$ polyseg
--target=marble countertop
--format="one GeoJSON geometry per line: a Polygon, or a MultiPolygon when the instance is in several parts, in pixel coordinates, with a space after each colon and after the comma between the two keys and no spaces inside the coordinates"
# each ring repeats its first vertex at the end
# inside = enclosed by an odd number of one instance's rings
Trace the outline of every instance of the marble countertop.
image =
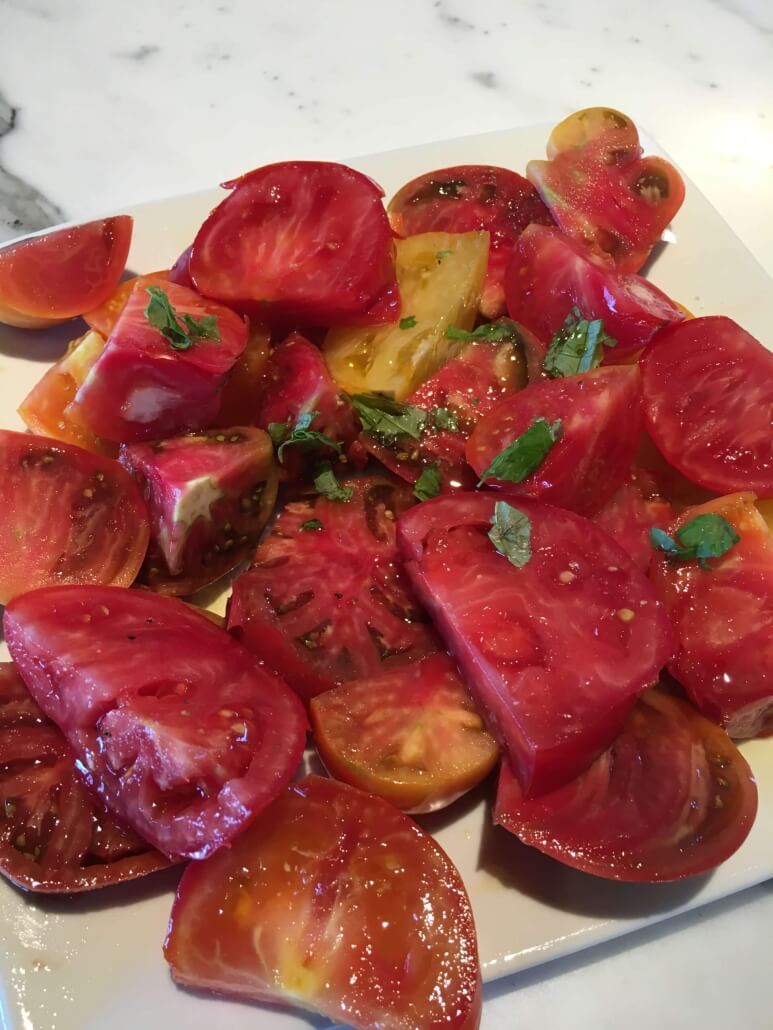
{"type": "MultiPolygon", "coordinates": [[[[535,122],[553,122],[575,108],[602,103],[625,110],[663,146],[714,204],[766,269],[773,275],[773,4],[768,0],[651,0],[645,4],[618,0],[399,0],[378,4],[364,0],[168,0],[0,0],[0,240],[66,218],[84,218],[131,202],[205,187],[266,161],[284,157],[337,158],[535,122]]],[[[533,1026],[641,1030],[699,1025],[710,1030],[736,1025],[762,1030],[773,1027],[773,989],[769,941],[773,915],[773,881],[698,912],[497,984],[488,988],[483,1030],[533,1026]]]]}

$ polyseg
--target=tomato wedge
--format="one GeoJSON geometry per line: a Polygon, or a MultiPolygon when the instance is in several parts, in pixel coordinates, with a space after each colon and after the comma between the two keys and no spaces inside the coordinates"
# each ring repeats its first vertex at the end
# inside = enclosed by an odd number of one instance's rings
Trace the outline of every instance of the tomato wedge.
{"type": "Polygon", "coordinates": [[[0,247],[0,322],[23,328],[41,328],[75,317],[103,303],[116,287],[125,266],[131,241],[133,221],[130,216],[116,216],[72,227],[65,228],[0,247]]]}
{"type": "Polygon", "coordinates": [[[8,647],[33,697],[64,734],[74,752],[86,783],[116,815],[167,856],[202,858],[233,839],[288,783],[301,760],[307,723],[302,707],[286,685],[260,668],[253,657],[220,628],[182,602],[141,591],[104,587],[54,587],[23,594],[6,608],[3,624],[8,647]]]}
{"type": "Polygon", "coordinates": [[[533,800],[526,799],[510,769],[503,764],[494,816],[495,821],[518,836],[521,840],[565,864],[600,877],[621,881],[658,882],[675,880],[704,873],[725,861],[742,845],[752,827],[757,809],[757,789],[750,767],[726,734],[683,702],[660,691],[645,691],[631,712],[620,735],[583,775],[560,789],[533,800]]]}
{"type": "Polygon", "coordinates": [[[435,841],[389,803],[331,780],[311,776],[289,788],[233,845],[204,862],[190,865],[182,878],[173,909],[164,953],[177,983],[253,1000],[299,1004],[359,1030],[477,1030],[481,1022],[481,993],[475,929],[469,901],[457,870],[435,841]]]}
{"type": "Polygon", "coordinates": [[[220,394],[219,412],[212,422],[212,426],[229,428],[235,425],[259,425],[257,416],[270,348],[270,332],[266,323],[251,317],[246,347],[234,366],[220,394]]]}
{"type": "Polygon", "coordinates": [[[328,771],[337,778],[388,800],[405,811],[428,812],[444,808],[480,782],[492,771],[499,757],[498,748],[485,729],[466,688],[447,655],[439,653],[405,667],[342,685],[311,700],[311,723],[317,749],[328,771]]]}
{"type": "Polygon", "coordinates": [[[0,429],[0,478],[3,484],[3,505],[0,514],[0,603],[4,604],[20,593],[46,585],[103,583],[129,586],[139,571],[148,543],[149,527],[144,502],[132,478],[115,461],[55,440],[0,429]]]}
{"type": "Polygon", "coordinates": [[[382,203],[383,190],[370,179],[344,164],[296,161],[266,165],[223,185],[233,192],[209,215],[194,240],[189,265],[191,280],[202,294],[234,305],[256,305],[270,321],[294,321],[316,325],[369,325],[395,321],[399,317],[400,301],[395,275],[392,234],[382,203]]]}
{"type": "Polygon", "coordinates": [[[99,807],[89,795],[78,774],[75,759],[63,735],[34,702],[12,663],[0,663],[0,874],[22,889],[50,893],[68,893],[91,890],[143,876],[169,865],[169,861],[99,807]]]}
{"type": "Polygon", "coordinates": [[[649,531],[654,527],[665,529],[674,517],[674,510],[669,501],[659,497],[646,497],[636,483],[628,482],[623,484],[595,514],[592,520],[611,536],[629,555],[640,569],[646,572],[651,563],[653,552],[649,531]]]}
{"type": "Polygon", "coordinates": [[[668,462],[699,486],[723,493],[748,490],[773,497],[773,430],[770,423],[773,410],[773,354],[732,320],[718,315],[691,319],[665,333],[641,362],[644,408],[649,434],[668,462]]]}
{"type": "Polygon", "coordinates": [[[613,740],[638,694],[654,682],[675,648],[667,616],[645,576],[611,538],[588,520],[570,512],[505,492],[457,495],[428,501],[403,514],[397,534],[409,577],[454,657],[493,735],[498,739],[528,797],[558,787],[583,770],[613,740]],[[496,550],[489,533],[503,501],[521,520],[522,543],[526,545],[519,568],[496,550]]]}
{"type": "Polygon", "coordinates": [[[120,282],[103,303],[83,314],[83,319],[94,331],[107,338],[113,330],[132,293],[137,289],[142,290],[152,285],[164,287],[170,278],[170,273],[164,270],[133,277],[120,282]]]}

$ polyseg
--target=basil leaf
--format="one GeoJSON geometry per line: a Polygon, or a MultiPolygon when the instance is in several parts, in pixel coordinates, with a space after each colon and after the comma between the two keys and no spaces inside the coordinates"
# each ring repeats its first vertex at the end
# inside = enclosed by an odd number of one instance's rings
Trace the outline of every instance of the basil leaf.
{"type": "Polygon", "coordinates": [[[407,330],[411,329],[415,327],[417,323],[417,319],[414,315],[410,315],[400,319],[399,324],[399,330],[407,330]]]}
{"type": "Polygon", "coordinates": [[[445,334],[448,339],[472,342],[478,341],[497,342],[512,340],[516,342],[520,342],[520,334],[515,323],[510,319],[502,318],[494,322],[482,324],[472,331],[468,331],[452,326],[447,328],[445,334]]]}
{"type": "Polygon", "coordinates": [[[216,316],[204,316],[197,320],[188,314],[178,315],[164,290],[157,286],[150,286],[145,288],[150,298],[144,313],[147,320],[153,327],[158,329],[172,347],[177,350],[188,350],[199,340],[213,340],[217,341],[221,340],[216,316]]]}
{"type": "Polygon", "coordinates": [[[707,559],[723,557],[741,539],[731,523],[719,514],[705,513],[690,520],[677,530],[675,538],[657,528],[651,528],[650,533],[652,546],[664,552],[670,560],[679,561],[697,560],[701,568],[707,571],[712,571],[707,559]]]}
{"type": "Polygon", "coordinates": [[[323,530],[323,523],[318,519],[310,519],[301,524],[300,529],[302,531],[318,531],[323,530]]]}
{"type": "Polygon", "coordinates": [[[269,423],[268,432],[276,448],[277,460],[283,464],[283,453],[285,448],[292,445],[309,444],[319,447],[328,447],[340,454],[343,446],[323,433],[308,428],[319,413],[317,410],[300,414],[292,428],[289,423],[269,423]]]}
{"type": "Polygon", "coordinates": [[[402,404],[389,398],[375,394],[356,394],[351,397],[351,401],[360,419],[364,431],[374,434],[387,443],[393,442],[401,437],[408,436],[419,441],[427,421],[427,412],[416,406],[402,404]]]}
{"type": "Polygon", "coordinates": [[[478,485],[490,478],[518,483],[525,479],[540,466],[555,443],[560,438],[561,423],[558,419],[550,425],[545,418],[537,418],[527,430],[514,440],[494,459],[482,475],[478,485]]]}
{"type": "Polygon", "coordinates": [[[441,478],[439,465],[433,464],[425,467],[417,480],[413,491],[415,496],[421,501],[429,500],[439,495],[441,486],[441,478]]]}
{"type": "Polygon", "coordinates": [[[566,319],[563,325],[553,337],[548,347],[543,363],[543,367],[546,373],[553,378],[577,375],[588,371],[600,365],[604,355],[604,347],[615,347],[618,342],[604,332],[603,321],[599,319],[590,321],[583,318],[579,309],[575,306],[566,319]]]}
{"type": "Polygon", "coordinates": [[[438,263],[442,263],[442,260],[446,257],[451,255],[454,251],[447,249],[443,249],[436,252],[436,258],[438,263]]]}
{"type": "Polygon", "coordinates": [[[497,551],[507,557],[510,562],[519,569],[525,566],[532,557],[531,540],[531,522],[527,515],[520,510],[503,501],[498,501],[495,505],[491,529],[488,535],[497,551]]]}
{"type": "Polygon", "coordinates": [[[314,480],[314,485],[318,492],[328,500],[340,502],[348,502],[354,493],[351,487],[341,487],[336,478],[330,462],[323,462],[318,467],[314,480]]]}
{"type": "Polygon", "coordinates": [[[449,408],[437,407],[432,410],[430,414],[435,427],[441,430],[447,430],[453,432],[459,432],[459,424],[457,414],[449,408]]]}

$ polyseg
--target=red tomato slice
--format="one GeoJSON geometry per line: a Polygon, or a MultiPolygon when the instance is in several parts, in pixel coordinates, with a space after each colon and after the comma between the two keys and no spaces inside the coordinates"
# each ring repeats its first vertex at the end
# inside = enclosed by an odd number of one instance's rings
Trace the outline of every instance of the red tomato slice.
{"type": "Polygon", "coordinates": [[[30,696],[12,663],[0,663],[0,873],[20,888],[39,892],[66,893],[90,890],[142,876],[169,865],[169,861],[95,804],[78,775],[75,759],[60,731],[50,722],[30,696]]]}
{"type": "Polygon", "coordinates": [[[435,841],[389,803],[333,781],[313,776],[291,786],[234,844],[206,862],[190,864],[182,878],[173,909],[164,953],[177,983],[252,1000],[299,1004],[359,1030],[477,1030],[480,1024],[481,994],[476,937],[471,908],[459,873],[435,841]]]}
{"type": "Polygon", "coordinates": [[[228,374],[244,351],[247,340],[247,326],[244,320],[227,308],[203,299],[191,290],[167,282],[162,289],[174,311],[178,323],[186,316],[198,321],[204,318],[214,318],[219,339],[198,339],[186,349],[176,349],[148,319],[146,312],[150,299],[145,286],[133,291],[119,317],[103,351],[74,398],[87,424],[95,433],[110,440],[129,442],[157,439],[184,431],[205,427],[214,419],[219,409],[220,393],[228,374]]]}
{"type": "Polygon", "coordinates": [[[139,483],[148,506],[151,525],[151,543],[143,569],[143,578],[153,590],[168,594],[188,595],[210,584],[233,569],[253,553],[261,533],[274,508],[277,492],[277,473],[270,436],[255,427],[238,427],[225,430],[212,429],[150,444],[123,445],[120,460],[139,483]]]}
{"type": "Polygon", "coordinates": [[[677,512],[687,506],[704,503],[715,495],[691,482],[680,472],[667,462],[655,445],[646,430],[641,436],[631,471],[633,480],[646,498],[666,498],[677,512]]]}
{"type": "Polygon", "coordinates": [[[529,797],[561,785],[583,770],[615,737],[638,693],[653,683],[675,648],[667,617],[649,582],[620,547],[590,521],[572,513],[511,494],[459,494],[428,501],[405,513],[399,522],[399,543],[411,581],[458,664],[494,736],[498,739],[529,797]],[[496,551],[488,535],[496,503],[504,499],[529,519],[531,558],[519,569],[496,551]]]}
{"type": "Polygon", "coordinates": [[[684,511],[672,526],[672,536],[684,523],[702,514],[718,513],[730,522],[742,539],[721,558],[711,560],[711,571],[701,569],[696,561],[675,563],[663,557],[653,562],[651,576],[670,613],[679,638],[680,650],[668,669],[685,688],[696,705],[705,715],[724,726],[732,737],[742,738],[768,734],[773,728],[773,542],[768,527],[754,505],[754,495],[746,493],[721,498],[684,511]]]}
{"type": "Polygon", "coordinates": [[[444,808],[484,779],[496,765],[500,753],[494,741],[486,731],[467,690],[447,655],[440,653],[403,667],[340,686],[311,700],[311,722],[316,746],[328,771],[338,779],[384,798],[405,811],[428,812],[444,808]]]}
{"type": "Polygon", "coordinates": [[[130,216],[117,216],[55,231],[7,245],[0,249],[0,322],[24,328],[44,327],[79,315],[103,303],[116,287],[125,266],[131,241],[133,221],[130,216]]]}
{"type": "Polygon", "coordinates": [[[560,420],[560,436],[537,469],[520,483],[488,478],[489,485],[505,487],[511,492],[538,498],[582,514],[591,514],[599,509],[625,480],[637,447],[641,426],[638,371],[634,365],[598,369],[582,375],[543,381],[530,385],[526,390],[501,400],[476,426],[467,444],[467,460],[481,478],[494,459],[538,419],[545,419],[550,426],[560,420]]]}
{"type": "Polygon", "coordinates": [[[280,674],[305,700],[340,683],[380,674],[392,665],[410,662],[438,650],[438,643],[405,578],[395,547],[395,520],[413,501],[407,486],[376,476],[351,480],[344,485],[353,492],[350,500],[343,502],[320,498],[288,504],[258,549],[252,567],[235,581],[228,614],[228,628],[270,668],[280,674]]]}
{"type": "Polygon", "coordinates": [[[606,352],[605,364],[618,363],[645,347],[663,328],[685,320],[684,311],[652,283],[638,276],[621,272],[589,254],[585,248],[555,230],[535,225],[526,229],[517,243],[505,279],[509,316],[524,325],[546,344],[562,326],[566,318],[576,306],[586,319],[602,319],[606,333],[617,341],[617,347],[606,352]]]}
{"type": "Polygon", "coordinates": [[[389,203],[389,217],[394,230],[402,236],[438,231],[457,233],[479,230],[489,231],[490,244],[487,274],[480,309],[486,318],[492,319],[504,314],[506,309],[503,282],[505,270],[518,236],[531,223],[554,225],[554,220],[532,184],[516,172],[495,166],[467,165],[447,168],[424,174],[404,185],[389,203]]]}
{"type": "Polygon", "coordinates": [[[125,306],[135,289],[143,290],[150,285],[165,287],[170,279],[170,272],[162,270],[144,275],[136,276],[119,283],[114,290],[102,304],[84,313],[83,318],[91,328],[106,338],[111,334],[125,306]]]}
{"type": "Polygon", "coordinates": [[[302,707],[286,685],[260,668],[255,659],[220,628],[182,602],[141,591],[101,587],[54,587],[21,595],[6,608],[3,624],[8,647],[33,697],[64,734],[74,752],[85,781],[111,811],[166,855],[203,858],[233,839],[289,783],[304,750],[306,722],[302,707]]]}
{"type": "Polygon", "coordinates": [[[773,496],[773,432],[770,425],[773,408],[773,354],[728,317],[711,316],[691,319],[665,333],[642,361],[642,387],[648,432],[668,462],[699,486],[725,493],[750,489],[764,496],[773,496]]]}
{"type": "Polygon", "coordinates": [[[197,289],[205,295],[234,305],[258,305],[271,322],[293,320],[314,325],[365,325],[396,321],[400,306],[394,263],[392,233],[382,203],[383,190],[370,179],[347,166],[333,163],[295,161],[264,166],[223,185],[233,192],[210,214],[196,236],[190,258],[190,274],[197,289]]]}
{"type": "Polygon", "coordinates": [[[141,494],[129,475],[115,461],[55,440],[0,429],[0,479],[3,485],[3,504],[0,513],[0,603],[5,604],[15,596],[38,587],[57,584],[112,584],[126,586],[132,583],[143,561],[149,538],[148,520],[141,494]]]}
{"type": "Polygon", "coordinates": [[[212,422],[212,426],[229,428],[235,425],[256,425],[265,372],[270,350],[270,332],[265,323],[251,318],[246,348],[234,366],[220,394],[220,411],[212,422]]]}
{"type": "Polygon", "coordinates": [[[651,562],[653,551],[649,531],[654,527],[665,529],[674,516],[673,506],[666,500],[658,497],[650,498],[645,497],[640,487],[633,482],[623,484],[594,516],[593,521],[610,535],[645,573],[651,562]]]}
{"type": "Polygon", "coordinates": [[[645,691],[631,712],[620,735],[583,775],[560,789],[533,800],[526,799],[507,764],[502,767],[494,819],[527,844],[570,866],[607,879],[642,882],[672,881],[704,873],[726,860],[742,845],[752,827],[757,809],[757,789],[751,770],[728,736],[682,701],[656,690],[645,691]]]}

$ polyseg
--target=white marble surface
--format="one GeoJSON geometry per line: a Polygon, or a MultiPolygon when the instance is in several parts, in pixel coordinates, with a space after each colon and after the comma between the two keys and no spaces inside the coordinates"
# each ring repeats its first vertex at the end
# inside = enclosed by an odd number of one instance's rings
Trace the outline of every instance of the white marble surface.
{"type": "MultiPolygon", "coordinates": [[[[773,3],[769,0],[584,0],[388,0],[271,0],[0,0],[0,238],[64,215],[75,218],[119,207],[126,202],[196,189],[276,157],[343,157],[436,139],[558,118],[575,108],[599,102],[624,109],[652,133],[707,195],[766,268],[773,275],[773,3]]],[[[773,916],[773,882],[679,920],[490,987],[487,993],[483,1030],[521,1027],[640,1030],[682,1028],[769,1030],[773,1025],[773,981],[769,942],[773,916]]]]}

